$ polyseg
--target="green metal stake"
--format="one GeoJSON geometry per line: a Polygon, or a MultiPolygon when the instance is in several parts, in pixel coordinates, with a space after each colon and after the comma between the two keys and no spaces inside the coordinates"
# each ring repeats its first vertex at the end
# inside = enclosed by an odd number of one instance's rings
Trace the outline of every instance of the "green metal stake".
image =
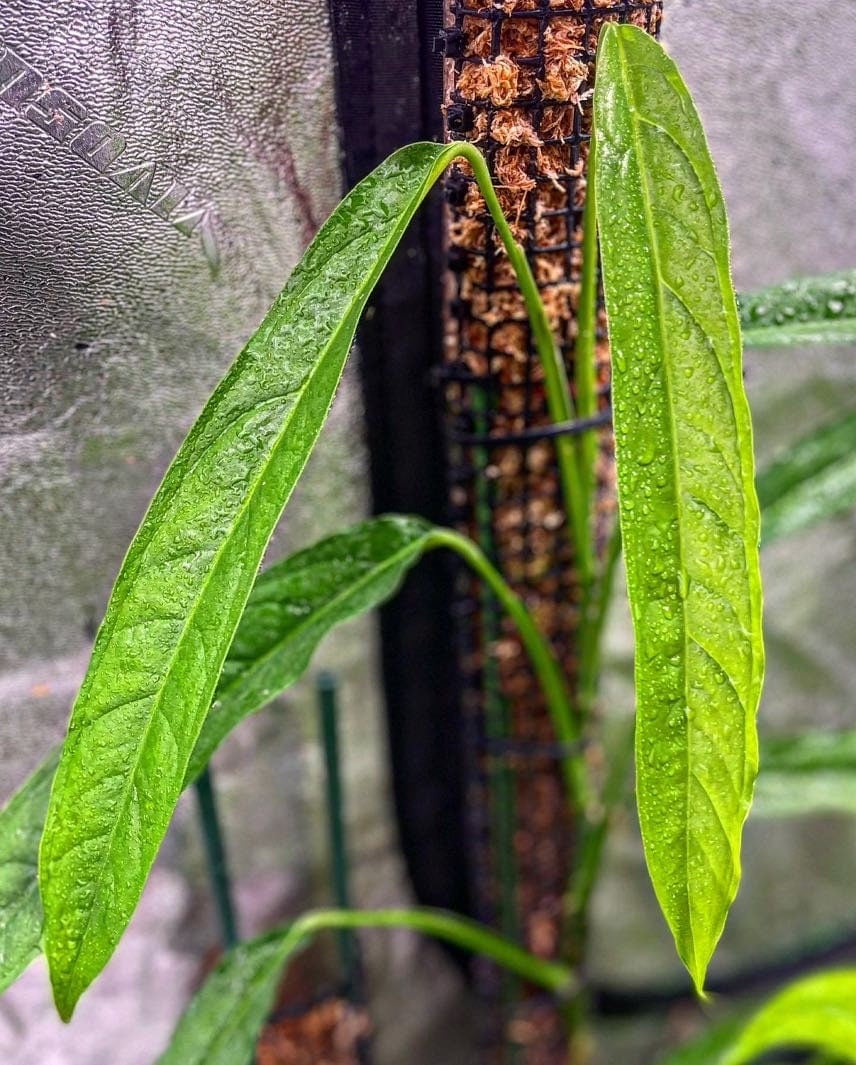
{"type": "MultiPolygon", "coordinates": [[[[337,679],[334,675],[326,671],[319,674],[316,681],[325,769],[325,789],[328,818],[328,832],[331,860],[331,884],[335,907],[343,909],[350,909],[349,872],[344,819],[338,729],[337,679]]],[[[340,961],[346,980],[349,996],[353,999],[360,996],[359,961],[357,946],[352,932],[342,929],[336,933],[340,961]]]]}
{"type": "MultiPolygon", "coordinates": [[[[517,942],[520,938],[517,904],[517,864],[514,846],[516,811],[514,775],[505,759],[497,760],[492,753],[489,757],[488,781],[493,853],[499,885],[499,924],[504,936],[517,942]]],[[[482,649],[482,679],[485,714],[485,732],[487,740],[503,740],[511,737],[510,708],[502,692],[498,666],[491,647],[499,635],[500,622],[495,598],[483,582],[479,582],[482,649]]],[[[486,448],[473,448],[473,460],[479,471],[475,484],[477,537],[479,545],[489,559],[493,554],[492,514],[485,469],[489,463],[486,448]]],[[[503,1012],[512,1015],[521,1001],[520,979],[503,970],[500,977],[503,1012]]],[[[488,429],[487,398],[483,390],[475,389],[473,397],[477,433],[486,434],[488,429]]],[[[520,1054],[513,1045],[506,1043],[502,1052],[502,1061],[508,1065],[517,1065],[520,1054]]]]}
{"type": "Polygon", "coordinates": [[[218,814],[212,776],[210,768],[206,768],[196,782],[195,787],[197,797],[209,878],[220,925],[224,949],[229,950],[237,944],[238,940],[236,917],[231,896],[231,888],[227,865],[223,835],[218,814]]]}

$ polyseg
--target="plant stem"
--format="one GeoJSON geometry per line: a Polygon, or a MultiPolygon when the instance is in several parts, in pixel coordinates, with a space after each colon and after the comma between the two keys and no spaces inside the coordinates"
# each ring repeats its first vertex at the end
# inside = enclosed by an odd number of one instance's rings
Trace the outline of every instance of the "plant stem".
{"type": "Polygon", "coordinates": [[[544,960],[532,954],[490,929],[474,921],[444,910],[414,908],[369,911],[328,909],[308,912],[297,919],[289,929],[289,940],[311,936],[322,930],[370,928],[406,928],[441,939],[461,948],[486,957],[523,979],[563,998],[573,995],[577,988],[577,980],[572,970],[564,964],[544,960]]]}
{"type": "Polygon", "coordinates": [[[486,583],[516,626],[526,649],[544,695],[558,741],[572,749],[562,757],[562,769],[569,797],[576,809],[585,809],[588,797],[588,786],[581,752],[576,749],[580,737],[579,726],[572,709],[571,699],[562,670],[549,646],[523,603],[475,543],[451,529],[436,529],[430,536],[431,546],[450,548],[463,558],[486,583]]]}
{"type": "MultiPolygon", "coordinates": [[[[574,420],[575,410],[564,364],[556,345],[537,286],[524,250],[515,240],[493,187],[491,176],[484,158],[475,146],[462,142],[458,147],[459,155],[469,162],[486,204],[516,274],[529,317],[532,334],[542,367],[549,412],[553,423],[574,420]]],[[[560,476],[581,581],[585,587],[593,580],[594,569],[592,547],[587,518],[586,488],[576,441],[566,436],[558,436],[555,441],[560,476]]]]}
{"type": "Polygon", "coordinates": [[[584,942],[587,932],[588,907],[601,865],[603,851],[613,810],[622,800],[628,771],[633,755],[634,728],[632,720],[624,734],[618,738],[612,747],[612,758],[606,783],[603,790],[602,803],[595,820],[588,824],[587,830],[581,837],[577,864],[568,891],[565,904],[566,918],[569,925],[569,933],[580,943],[584,942]]]}
{"type": "MultiPolygon", "coordinates": [[[[579,417],[589,418],[597,411],[596,356],[599,276],[595,179],[596,156],[595,143],[593,138],[589,149],[586,182],[586,198],[584,207],[581,286],[578,308],[578,331],[575,349],[575,378],[579,417]]],[[[612,587],[611,555],[603,567],[598,581],[581,582],[580,624],[578,634],[580,661],[578,683],[580,711],[584,722],[592,712],[596,689],[604,595],[608,599],[612,587]]],[[[587,526],[591,531],[591,518],[596,480],[597,438],[593,432],[582,434],[580,446],[587,526]]]]}
{"type": "MultiPolygon", "coordinates": [[[[519,937],[519,925],[517,909],[517,872],[514,847],[515,809],[515,789],[512,771],[506,759],[491,759],[489,763],[490,801],[499,886],[499,928],[506,937],[516,941],[519,937]]],[[[494,656],[485,653],[482,671],[485,733],[489,740],[506,739],[510,732],[509,709],[501,689],[498,666],[494,656]]],[[[475,510],[477,542],[487,558],[493,557],[494,545],[488,481],[484,473],[490,457],[485,446],[473,448],[473,459],[479,474],[475,480],[475,510]]],[[[500,619],[497,613],[495,599],[484,582],[479,581],[481,636],[484,648],[489,648],[497,638],[500,619]]],[[[473,397],[477,433],[487,433],[487,397],[484,389],[476,388],[473,397]]],[[[504,991],[509,1000],[517,996],[516,980],[504,973],[504,991]]]]}
{"type": "Polygon", "coordinates": [[[621,553],[621,539],[620,526],[617,519],[610,538],[594,600],[590,604],[580,634],[579,690],[583,713],[588,715],[596,697],[601,663],[603,634],[612,596],[615,577],[621,553]]]}
{"type": "MultiPolygon", "coordinates": [[[[578,328],[574,362],[578,418],[589,418],[597,411],[596,361],[598,276],[598,250],[594,174],[595,158],[593,140],[589,149],[583,224],[582,265],[581,284],[577,317],[578,328]]],[[[585,484],[585,498],[588,518],[591,504],[597,448],[595,436],[590,432],[582,435],[580,443],[581,469],[585,484]]]]}

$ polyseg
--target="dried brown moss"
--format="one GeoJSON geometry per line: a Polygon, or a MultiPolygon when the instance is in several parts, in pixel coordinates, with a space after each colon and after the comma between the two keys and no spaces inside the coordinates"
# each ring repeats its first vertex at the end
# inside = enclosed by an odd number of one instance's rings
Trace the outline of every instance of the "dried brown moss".
{"type": "MultiPolygon", "coordinates": [[[[447,15],[462,34],[460,58],[447,63],[446,106],[457,109],[457,128],[486,153],[503,211],[528,253],[549,319],[572,377],[580,286],[582,225],[595,48],[600,23],[620,17],[655,30],[660,6],[653,0],[629,14],[612,0],[595,0],[596,16],[584,0],[496,0],[492,7],[469,0],[467,16],[447,15]]],[[[446,396],[450,416],[468,432],[489,430],[496,438],[549,423],[542,371],[532,350],[525,309],[504,251],[497,241],[468,166],[461,165],[456,180],[467,182],[464,193],[453,198],[448,234],[450,247],[464,253],[448,280],[449,306],[445,330],[447,364],[474,375],[485,387],[450,382],[446,396]]],[[[483,466],[471,479],[454,484],[450,494],[463,531],[482,539],[477,502],[487,484],[491,503],[488,541],[505,576],[522,596],[573,679],[579,592],[562,502],[553,443],[543,439],[524,446],[505,445],[458,456],[465,468],[483,466]]],[[[554,956],[559,947],[562,894],[573,834],[556,759],[519,755],[509,763],[521,771],[515,783],[518,903],[528,946],[545,956],[554,956]]],[[[504,622],[492,646],[481,646],[479,612],[472,615],[472,647],[461,664],[473,676],[473,687],[465,693],[465,711],[483,714],[479,691],[487,654],[496,660],[502,694],[509,701],[515,740],[548,744],[554,739],[552,725],[516,632],[504,622]]],[[[564,1041],[555,1011],[525,1006],[511,1024],[527,1065],[562,1063],[564,1041]]],[[[599,433],[595,524],[601,549],[615,516],[615,477],[611,433],[599,433]]],[[[607,403],[609,379],[609,347],[601,340],[596,350],[598,382],[607,403]]],[[[494,899],[495,885],[484,885],[488,904],[494,899]]],[[[484,812],[491,808],[487,794],[480,799],[484,812]]]]}

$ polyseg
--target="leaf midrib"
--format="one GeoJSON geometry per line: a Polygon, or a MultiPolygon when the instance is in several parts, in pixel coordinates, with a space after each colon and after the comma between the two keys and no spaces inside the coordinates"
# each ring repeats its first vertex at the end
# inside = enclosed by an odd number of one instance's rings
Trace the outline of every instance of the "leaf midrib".
{"type": "MultiPolygon", "coordinates": [[[[653,252],[651,264],[657,303],[657,327],[661,344],[664,389],[670,413],[669,430],[672,451],[674,488],[678,515],[678,548],[679,564],[685,573],[684,556],[683,524],[680,518],[680,501],[682,497],[675,431],[676,419],[666,355],[667,346],[664,328],[665,313],[662,288],[666,283],[661,273],[659,244],[653,223],[653,211],[646,171],[641,165],[638,169],[644,209],[645,224],[653,252]]],[[[627,61],[620,35],[616,34],[618,52],[628,109],[628,119],[636,146],[637,158],[642,159],[644,155],[639,126],[640,121],[630,89],[627,61]]],[[[685,770],[685,862],[688,875],[690,838],[689,825],[692,750],[690,722],[685,718],[687,756],[685,770]]],[[[686,599],[678,595],[682,619],[682,635],[684,646],[682,665],[682,683],[685,705],[688,705],[687,665],[689,652],[686,599]]],[[[689,875],[683,880],[695,968],[698,966],[693,911],[690,901],[689,875]]]]}

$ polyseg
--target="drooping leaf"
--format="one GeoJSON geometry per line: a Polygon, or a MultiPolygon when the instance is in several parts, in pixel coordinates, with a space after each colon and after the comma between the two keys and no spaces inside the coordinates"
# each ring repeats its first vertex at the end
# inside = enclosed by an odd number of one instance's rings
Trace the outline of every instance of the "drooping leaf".
{"type": "Polygon", "coordinates": [[[531,954],[486,927],[447,911],[428,909],[395,909],[374,911],[325,910],[306,913],[284,929],[243,945],[230,952],[201,989],[178,1025],[170,1046],[156,1065],[229,1065],[250,1060],[256,1040],[272,1001],[283,966],[318,932],[327,929],[404,928],[430,935],[491,959],[507,970],[551,992],[566,996],[577,989],[571,969],[531,954]]]}
{"type": "MultiPolygon", "coordinates": [[[[305,670],[318,643],[329,630],[343,620],[372,609],[394,594],[406,572],[432,544],[433,526],[416,517],[385,516],[365,522],[327,538],[270,567],[258,577],[224,666],[213,702],[195,746],[184,780],[185,788],[198,777],[223,739],[244,718],[260,709],[296,681],[305,670]]],[[[51,783],[60,753],[58,746],[0,813],[0,991],[12,984],[41,949],[43,915],[37,880],[38,847],[44,824],[51,783]]]]}
{"type": "Polygon", "coordinates": [[[803,530],[824,519],[842,512],[856,505],[856,414],[849,414],[802,438],[759,475],[757,482],[758,495],[762,510],[762,536],[765,544],[789,534],[803,530]]]}
{"type": "MultiPolygon", "coordinates": [[[[389,515],[371,519],[331,536],[270,567],[258,577],[223,668],[215,698],[195,746],[183,783],[186,788],[200,775],[216,748],[234,727],[293,684],[304,673],[320,640],[338,623],[373,609],[395,593],[406,573],[427,550],[451,548],[488,581],[519,627],[564,742],[572,742],[577,734],[567,728],[569,709],[565,703],[560,671],[526,611],[472,543],[450,530],[436,527],[418,517],[389,515]]],[[[7,929],[18,938],[22,946],[1,973],[10,984],[39,950],[43,923],[36,877],[37,845],[42,831],[51,777],[61,752],[57,747],[45,765],[24,784],[17,797],[0,815],[0,851],[16,849],[15,891],[21,896],[21,905],[8,915],[7,929]]]]}
{"type": "Polygon", "coordinates": [[[764,347],[815,344],[856,344],[856,269],[822,276],[798,279],[740,296],[740,312],[745,346],[750,347],[764,347]]]}
{"type": "Polygon", "coordinates": [[[0,815],[0,993],[14,982],[41,950],[42,915],[37,876],[38,847],[48,803],[51,784],[59,756],[57,747],[10,800],[0,815]]]}
{"type": "Polygon", "coordinates": [[[273,933],[260,939],[241,944],[228,953],[207,980],[180,1021],[167,1050],[158,1060],[157,1065],[231,1065],[250,1061],[258,1036],[273,1005],[283,966],[307,944],[307,937],[292,929],[273,933]]]}
{"type": "Polygon", "coordinates": [[[172,463],[132,543],[116,583],[72,717],[52,791],[40,855],[40,881],[45,914],[45,944],[58,1011],[67,1020],[80,995],[108,961],[131,916],[171,816],[220,671],[270,535],[311,452],[331,404],[362,308],[414,212],[458,146],[419,144],[398,151],[353,190],[320,231],[264,321],[210,399],[172,463]]]}
{"type": "Polygon", "coordinates": [[[856,732],[812,730],[798,734],[764,739],[761,744],[761,766],[756,788],[753,816],[780,817],[796,817],[822,813],[856,813],[856,732]]]}
{"type": "Polygon", "coordinates": [[[740,839],[757,768],[756,714],[763,672],[757,502],[754,489],[751,424],[742,379],[740,329],[730,275],[728,232],[723,200],[698,116],[675,65],[651,37],[632,27],[607,26],[601,39],[595,95],[596,193],[613,367],[613,400],[621,526],[635,639],[637,799],[649,873],[680,954],[699,990],[740,880],[740,839]]]}
{"type": "Polygon", "coordinates": [[[190,761],[188,777],[191,781],[201,773],[216,748],[235,726],[294,683],[306,669],[320,640],[338,623],[373,609],[395,594],[405,574],[433,544],[434,526],[418,517],[386,516],[361,523],[327,538],[269,568],[258,577],[223,668],[216,694],[190,761]]]}

